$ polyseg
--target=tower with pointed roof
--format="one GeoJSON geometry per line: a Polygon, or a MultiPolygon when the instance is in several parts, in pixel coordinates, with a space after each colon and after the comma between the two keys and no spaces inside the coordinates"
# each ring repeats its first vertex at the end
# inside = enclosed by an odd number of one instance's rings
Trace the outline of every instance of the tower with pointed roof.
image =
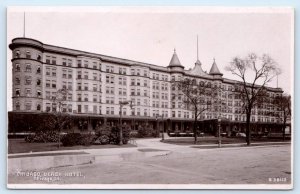
{"type": "Polygon", "coordinates": [[[174,52],[169,64],[167,67],[170,68],[171,71],[183,72],[184,68],[184,67],[181,63],[177,55],[176,50],[175,48],[174,51],[174,52]]]}
{"type": "Polygon", "coordinates": [[[209,73],[211,75],[215,77],[213,78],[221,78],[222,79],[223,74],[222,74],[217,66],[215,59],[214,57],[213,62],[213,63],[209,73]]]}

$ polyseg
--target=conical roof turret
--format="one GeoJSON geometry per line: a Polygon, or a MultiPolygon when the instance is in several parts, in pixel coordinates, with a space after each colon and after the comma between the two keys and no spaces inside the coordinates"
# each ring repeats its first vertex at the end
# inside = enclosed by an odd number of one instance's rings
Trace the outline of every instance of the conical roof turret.
{"type": "Polygon", "coordinates": [[[180,67],[184,68],[181,64],[181,62],[180,62],[175,49],[174,48],[174,52],[168,67],[180,67]]]}
{"type": "Polygon", "coordinates": [[[215,61],[215,58],[214,61],[210,70],[209,74],[214,75],[221,75],[222,76],[223,75],[219,70],[215,61]]]}

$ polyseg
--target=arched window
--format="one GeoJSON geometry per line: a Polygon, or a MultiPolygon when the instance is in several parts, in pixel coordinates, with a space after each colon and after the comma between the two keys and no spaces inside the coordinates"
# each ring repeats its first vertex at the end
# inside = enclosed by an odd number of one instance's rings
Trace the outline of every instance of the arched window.
{"type": "Polygon", "coordinates": [[[37,111],[40,111],[41,109],[41,105],[39,103],[37,106],[37,111]]]}
{"type": "Polygon", "coordinates": [[[39,61],[41,61],[41,56],[42,55],[38,54],[37,59],[39,61]]]}

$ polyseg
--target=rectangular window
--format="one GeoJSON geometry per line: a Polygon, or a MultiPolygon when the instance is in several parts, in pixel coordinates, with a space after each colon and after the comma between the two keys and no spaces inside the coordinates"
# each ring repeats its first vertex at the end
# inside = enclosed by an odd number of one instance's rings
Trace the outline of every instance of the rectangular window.
{"type": "Polygon", "coordinates": [[[67,61],[66,58],[62,58],[62,65],[65,66],[67,65],[67,61]]]}
{"type": "Polygon", "coordinates": [[[71,94],[67,95],[69,101],[72,101],[72,94],[70,93],[71,94]]]}
{"type": "Polygon", "coordinates": [[[52,76],[54,76],[55,78],[56,74],[56,68],[52,68],[52,76]]]}
{"type": "Polygon", "coordinates": [[[26,57],[27,59],[31,59],[31,55],[30,51],[26,51],[26,57]]]}
{"type": "Polygon", "coordinates": [[[56,88],[56,81],[54,80],[52,80],[52,88],[56,88]]]}
{"type": "Polygon", "coordinates": [[[15,71],[18,72],[20,71],[20,64],[15,64],[15,71]]]}
{"type": "Polygon", "coordinates": [[[89,65],[88,61],[85,60],[84,63],[84,67],[87,68],[89,67],[89,65]]]}
{"type": "Polygon", "coordinates": [[[84,79],[88,79],[88,72],[85,72],[84,75],[84,79]]]}
{"type": "Polygon", "coordinates": [[[88,91],[88,83],[84,83],[84,90],[87,91],[88,91]]]}
{"type": "Polygon", "coordinates": [[[85,94],[84,97],[84,101],[86,101],[87,103],[88,99],[88,94],[85,94]]]}
{"type": "Polygon", "coordinates": [[[62,88],[65,89],[67,88],[67,82],[63,81],[62,88]]]}
{"type": "Polygon", "coordinates": [[[68,66],[72,66],[72,59],[68,59],[68,66]]]}
{"type": "Polygon", "coordinates": [[[77,99],[79,102],[82,100],[82,95],[80,94],[78,94],[77,99]]]}
{"type": "Polygon", "coordinates": [[[72,70],[68,70],[68,79],[72,79],[72,70]]]}
{"type": "Polygon", "coordinates": [[[67,78],[67,70],[65,69],[63,69],[62,74],[62,78],[67,78]]]}
{"type": "Polygon", "coordinates": [[[68,112],[72,112],[72,104],[68,104],[68,112]]]}
{"type": "Polygon", "coordinates": [[[27,72],[31,72],[31,64],[26,64],[26,68],[25,71],[27,72]]]}
{"type": "Polygon", "coordinates": [[[56,65],[56,57],[52,57],[52,64],[55,65],[56,65]]]}
{"type": "Polygon", "coordinates": [[[81,79],[81,71],[77,72],[77,78],[80,79],[81,79]]]}
{"type": "Polygon", "coordinates": [[[77,66],[80,67],[81,67],[82,63],[82,61],[81,60],[77,60],[77,66]]]}
{"type": "Polygon", "coordinates": [[[50,80],[46,80],[46,87],[49,88],[50,88],[50,80]]]}
{"type": "Polygon", "coordinates": [[[50,56],[46,56],[46,63],[49,64],[51,63],[51,59],[50,56]]]}
{"type": "Polygon", "coordinates": [[[32,107],[31,103],[26,103],[25,106],[26,111],[27,110],[31,110],[31,105],[32,107]]]}
{"type": "Polygon", "coordinates": [[[20,89],[16,89],[16,96],[18,96],[19,98],[20,94],[20,89]]]}
{"type": "Polygon", "coordinates": [[[89,111],[88,105],[84,105],[85,114],[86,113],[90,112],[89,111]]]}

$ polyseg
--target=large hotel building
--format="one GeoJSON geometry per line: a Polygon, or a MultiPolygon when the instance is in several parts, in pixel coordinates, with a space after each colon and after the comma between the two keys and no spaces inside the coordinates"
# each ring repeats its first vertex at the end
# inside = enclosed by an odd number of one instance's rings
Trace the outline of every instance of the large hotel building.
{"type": "MultiPolygon", "coordinates": [[[[123,121],[135,128],[145,123],[150,124],[155,128],[157,122],[160,129],[183,132],[192,129],[194,114],[182,103],[183,95],[177,95],[176,88],[172,86],[172,81],[187,78],[195,79],[197,83],[201,82],[219,86],[223,92],[219,97],[222,103],[217,107],[212,106],[201,115],[200,121],[203,131],[210,132],[214,131],[217,117],[222,116],[222,130],[226,131],[234,129],[241,131],[245,130],[246,117],[243,113],[240,95],[236,91],[237,81],[224,78],[213,59],[209,74],[202,69],[201,62],[197,60],[193,69],[185,70],[175,50],[169,64],[165,67],[114,57],[45,44],[37,40],[26,38],[15,38],[9,46],[12,51],[12,86],[13,110],[9,113],[10,131],[15,131],[13,124],[17,121],[18,115],[27,115],[46,114],[57,109],[57,105],[51,100],[56,94],[59,89],[68,89],[69,93],[62,111],[70,113],[74,119],[72,128],[84,130],[93,130],[97,125],[106,123],[113,124],[118,122],[120,107],[119,102],[128,100],[132,100],[134,107],[122,106],[123,121]],[[161,115],[158,120],[156,115],[161,115]]],[[[278,110],[270,101],[254,108],[251,121],[256,124],[254,131],[272,130],[279,121],[275,115],[278,110]]],[[[267,87],[267,92],[270,99],[282,94],[284,92],[279,88],[273,88],[267,87]]]]}

